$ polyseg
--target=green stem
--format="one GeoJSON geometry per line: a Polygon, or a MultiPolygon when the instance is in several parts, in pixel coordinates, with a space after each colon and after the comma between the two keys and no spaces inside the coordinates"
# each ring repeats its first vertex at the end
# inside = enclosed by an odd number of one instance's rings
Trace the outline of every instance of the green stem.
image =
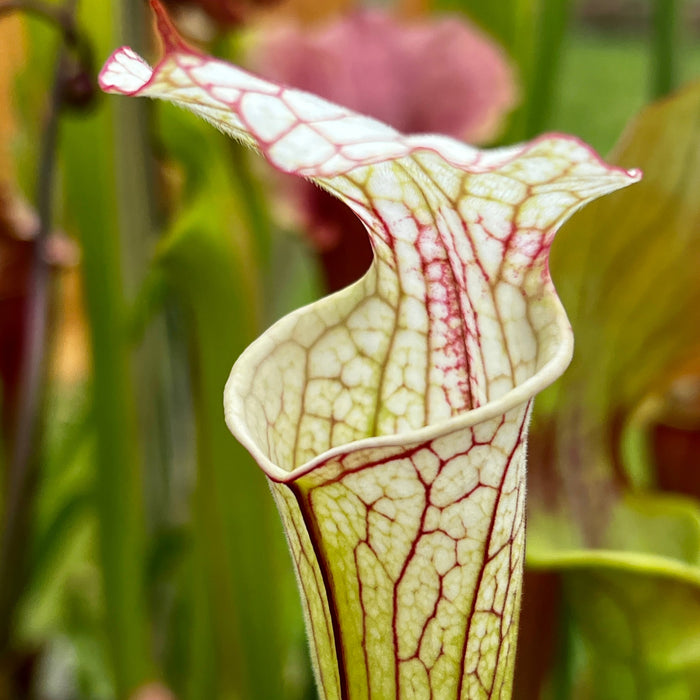
{"type": "MultiPolygon", "coordinates": [[[[126,698],[153,674],[144,581],[146,538],[143,498],[143,460],[138,425],[139,417],[133,384],[131,348],[127,330],[127,306],[123,268],[123,198],[120,211],[115,204],[113,193],[117,188],[115,150],[130,146],[116,141],[116,123],[122,116],[112,111],[117,103],[103,101],[102,108],[86,118],[67,121],[64,136],[64,175],[66,207],[79,234],[82,251],[82,272],[92,356],[93,413],[96,438],[95,498],[99,536],[99,561],[103,578],[106,631],[110,646],[117,698],[126,698]]],[[[83,0],[82,11],[97,53],[105,56],[116,41],[109,13],[103,0],[83,0]]]]}
{"type": "Polygon", "coordinates": [[[507,142],[529,139],[546,129],[552,103],[558,70],[561,60],[562,46],[569,20],[571,0],[511,0],[513,4],[510,38],[506,44],[520,72],[523,89],[523,102],[512,116],[509,130],[503,140],[507,142]]]}
{"type": "Polygon", "coordinates": [[[653,0],[652,43],[652,54],[653,58],[652,71],[652,97],[656,98],[661,97],[671,92],[677,84],[678,58],[680,45],[680,12],[682,0],[653,0]]]}
{"type": "Polygon", "coordinates": [[[261,194],[260,188],[256,184],[250,170],[248,155],[244,146],[234,142],[231,146],[231,174],[235,179],[236,189],[240,196],[239,200],[242,204],[241,213],[252,236],[259,268],[263,270],[267,269],[270,263],[272,244],[272,225],[269,212],[261,194]]]}
{"type": "MultiPolygon", "coordinates": [[[[72,207],[79,228],[83,257],[83,281],[92,351],[94,417],[97,441],[97,474],[95,486],[100,539],[100,559],[103,576],[107,624],[112,651],[118,697],[124,697],[147,677],[148,670],[148,645],[143,584],[145,537],[142,501],[142,467],[137,440],[135,401],[129,378],[131,374],[129,350],[124,329],[125,310],[120,260],[120,242],[115,226],[106,226],[104,213],[114,206],[109,197],[110,188],[106,185],[101,192],[104,201],[94,203],[78,212],[79,204],[72,207]]],[[[93,123],[71,131],[71,137],[77,140],[71,146],[72,161],[66,165],[68,199],[82,200],[83,194],[79,189],[86,173],[98,173],[105,178],[110,161],[107,148],[85,148],[84,140],[94,144],[106,142],[103,125],[93,123]]]]}
{"type": "Polygon", "coordinates": [[[556,619],[558,620],[557,630],[558,642],[556,655],[552,673],[552,697],[556,700],[567,700],[573,696],[574,684],[574,668],[575,646],[574,639],[575,631],[571,618],[571,611],[564,599],[560,598],[556,619]]]}
{"type": "MultiPolygon", "coordinates": [[[[265,480],[227,430],[222,415],[222,391],[233,361],[255,334],[259,323],[258,311],[251,297],[259,281],[249,272],[255,258],[236,193],[224,194],[220,190],[230,183],[220,155],[210,159],[209,181],[203,183],[176,221],[160,250],[160,261],[176,295],[187,315],[191,352],[191,371],[197,435],[197,482],[194,497],[195,556],[205,583],[197,587],[200,593],[207,592],[207,601],[198,601],[200,620],[198,634],[208,631],[215,639],[218,697],[245,698],[283,698],[282,668],[278,663],[286,646],[280,621],[280,594],[287,580],[280,580],[277,564],[282,545],[277,534],[277,520],[265,480]]],[[[202,690],[191,683],[186,698],[203,697],[202,690]]],[[[209,147],[208,138],[202,138],[201,151],[209,147]]],[[[197,676],[206,680],[196,667],[197,676]]]]}
{"type": "MultiPolygon", "coordinates": [[[[216,628],[213,617],[222,613],[214,608],[210,594],[210,583],[207,574],[207,561],[201,546],[196,546],[190,562],[190,581],[191,625],[188,631],[186,650],[188,661],[181,694],[182,700],[197,700],[205,698],[221,696],[221,687],[220,676],[217,672],[217,653],[216,640],[213,632],[216,628]]],[[[205,532],[196,532],[195,537],[207,536],[205,532]]],[[[195,528],[201,525],[201,518],[195,524],[195,528]]]]}
{"type": "MultiPolygon", "coordinates": [[[[116,100],[113,107],[116,114],[114,129],[117,146],[115,154],[119,221],[123,243],[124,279],[127,299],[132,299],[139,288],[150,258],[150,253],[157,228],[157,217],[154,207],[155,199],[155,166],[151,153],[151,141],[149,135],[149,114],[150,106],[146,101],[130,100],[116,100]]],[[[140,0],[122,0],[115,8],[115,24],[118,36],[117,41],[128,42],[138,51],[148,53],[149,48],[145,28],[149,25],[144,16],[144,3],[140,0]]]]}
{"type": "Polygon", "coordinates": [[[522,138],[531,138],[545,130],[551,111],[559,68],[561,62],[562,48],[568,25],[571,7],[571,0],[541,0],[536,25],[535,34],[538,38],[533,47],[533,59],[529,72],[529,91],[522,138]]]}
{"type": "MultiPolygon", "coordinates": [[[[150,133],[150,118],[152,105],[145,101],[131,100],[115,100],[114,105],[116,116],[114,129],[118,219],[122,244],[125,296],[129,304],[135,301],[147,276],[155,241],[161,229],[156,203],[158,199],[156,170],[150,133]]],[[[144,475],[145,504],[148,522],[155,530],[166,524],[169,516],[168,497],[171,468],[177,448],[176,436],[187,435],[185,431],[174,425],[175,415],[172,393],[178,356],[171,346],[164,314],[154,314],[143,328],[133,359],[133,377],[144,462],[149,467],[144,475]]],[[[118,43],[128,41],[136,50],[148,53],[150,20],[142,0],[123,0],[115,9],[115,24],[118,28],[118,43]]]]}

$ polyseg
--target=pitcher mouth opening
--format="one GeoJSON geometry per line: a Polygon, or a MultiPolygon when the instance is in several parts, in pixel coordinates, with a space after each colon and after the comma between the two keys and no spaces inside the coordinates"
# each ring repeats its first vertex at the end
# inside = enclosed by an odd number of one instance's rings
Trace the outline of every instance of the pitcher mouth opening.
{"type": "Polygon", "coordinates": [[[226,423],[273,480],[288,481],[336,453],[371,445],[400,446],[498,416],[526,403],[564,371],[572,355],[571,330],[548,273],[548,252],[556,230],[580,205],[638,180],[638,173],[606,165],[595,152],[574,138],[550,133],[524,144],[484,152],[442,135],[404,135],[389,126],[312,95],[261,78],[188,48],[155,2],[165,55],[154,69],[126,47],[113,54],[100,75],[101,87],[111,92],[165,99],[188,109],[262,153],[275,168],[307,178],[334,192],[362,219],[372,240],[376,260],[361,281],[280,320],[246,351],[235,365],[225,392],[226,423]]]}
{"type": "MultiPolygon", "coordinates": [[[[270,480],[282,483],[292,482],[330,460],[348,453],[372,448],[407,449],[440,436],[474,426],[505,414],[526,404],[564,372],[573,355],[573,337],[568,320],[556,294],[552,290],[550,298],[552,315],[547,337],[543,339],[538,355],[539,363],[532,374],[500,397],[442,420],[413,429],[392,434],[372,435],[330,446],[300,464],[281,463],[271,458],[272,446],[267,438],[256,432],[246,408],[246,400],[256,389],[250,378],[256,368],[260,354],[271,347],[271,341],[267,334],[290,330],[315,302],[282,318],[246,349],[233,366],[224,390],[224,406],[226,423],[232,433],[250,453],[270,480]]],[[[348,288],[335,294],[340,295],[348,292],[348,288]]]]}

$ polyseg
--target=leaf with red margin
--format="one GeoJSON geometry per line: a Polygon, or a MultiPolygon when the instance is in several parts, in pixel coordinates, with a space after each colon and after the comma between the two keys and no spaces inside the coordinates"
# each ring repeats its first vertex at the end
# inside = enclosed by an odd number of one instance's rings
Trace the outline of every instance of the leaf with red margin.
{"type": "Polygon", "coordinates": [[[695,641],[700,634],[700,508],[696,502],[663,495],[631,493],[620,437],[640,403],[651,393],[663,391],[671,377],[690,361],[700,342],[700,84],[696,83],[667,99],[647,107],[631,125],[611,159],[621,166],[633,162],[645,170],[645,178],[638,188],[616,194],[587,208],[563,229],[551,257],[553,275],[570,316],[577,340],[575,357],[565,377],[539,400],[531,434],[530,502],[528,566],[562,572],[567,598],[588,642],[595,698],[607,693],[623,700],[644,697],[696,697],[700,692],[700,649],[695,641]],[[605,618],[596,619],[596,611],[605,609],[605,618]]]}
{"type": "Polygon", "coordinates": [[[153,70],[127,47],[115,52],[101,72],[100,85],[109,92],[157,97],[182,105],[261,152],[275,167],[313,180],[343,200],[366,225],[375,257],[369,272],[354,285],[283,318],[250,346],[234,366],[224,395],[227,424],[267,474],[286,527],[302,593],[320,694],[326,698],[509,697],[512,681],[524,539],[525,438],[532,397],[565,369],[571,353],[571,332],[548,273],[548,250],[558,226],[586,201],[638,180],[640,173],[607,166],[590,149],[574,138],[551,134],[524,145],[484,152],[439,135],[406,136],[383,124],[309,94],[271,83],[187,47],[154,1],[166,54],[153,70]]]}

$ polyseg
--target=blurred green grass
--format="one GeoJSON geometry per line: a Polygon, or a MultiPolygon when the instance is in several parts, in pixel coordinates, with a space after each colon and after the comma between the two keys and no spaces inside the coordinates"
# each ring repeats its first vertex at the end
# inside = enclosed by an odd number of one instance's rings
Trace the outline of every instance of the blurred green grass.
{"type": "MultiPolygon", "coordinates": [[[[590,144],[602,154],[608,153],[620,136],[626,124],[650,100],[651,82],[651,70],[648,41],[643,37],[577,30],[569,35],[565,43],[553,110],[547,125],[548,129],[575,134],[590,144]]],[[[679,77],[681,84],[693,79],[700,79],[700,42],[687,40],[680,48],[679,77]]]]}

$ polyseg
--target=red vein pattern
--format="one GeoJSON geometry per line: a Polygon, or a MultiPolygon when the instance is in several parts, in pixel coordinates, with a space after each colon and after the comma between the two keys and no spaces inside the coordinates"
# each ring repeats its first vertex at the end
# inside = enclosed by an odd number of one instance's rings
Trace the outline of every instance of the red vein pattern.
{"type": "Polygon", "coordinates": [[[510,698],[523,566],[526,427],[533,395],[564,371],[572,351],[571,331],[549,277],[547,258],[554,233],[564,220],[587,201],[637,180],[639,173],[609,167],[577,139],[551,134],[521,146],[484,152],[438,135],[405,136],[383,124],[309,94],[271,83],[187,47],[154,1],[166,54],[153,70],[127,47],[116,51],[102,70],[99,83],[108,92],[155,97],[181,104],[261,152],[275,167],[313,180],[343,200],[365,222],[375,255],[370,271],[353,286],[283,318],[252,345],[235,364],[225,391],[226,422],[268,475],[286,529],[302,596],[319,690],[325,700],[510,698]]]}
{"type": "Polygon", "coordinates": [[[526,404],[503,416],[429,440],[397,446],[344,451],[320,464],[290,487],[279,483],[272,485],[283,515],[301,584],[315,649],[318,637],[335,652],[325,658],[342,664],[329,663],[319,674],[327,698],[505,698],[512,679],[524,540],[524,428],[529,410],[526,404]]]}

